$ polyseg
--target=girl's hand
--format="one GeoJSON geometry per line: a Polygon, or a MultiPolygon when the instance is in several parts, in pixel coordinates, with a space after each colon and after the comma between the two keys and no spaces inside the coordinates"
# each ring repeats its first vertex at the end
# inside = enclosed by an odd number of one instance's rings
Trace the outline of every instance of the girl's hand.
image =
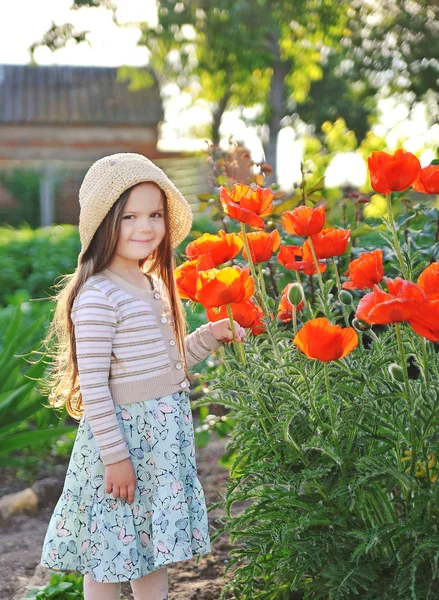
{"type": "MultiPolygon", "coordinates": [[[[210,322],[210,328],[212,333],[217,340],[226,343],[231,343],[233,340],[233,335],[230,322],[228,318],[227,318],[214,322],[210,322]]],[[[234,320],[233,321],[235,330],[235,334],[237,342],[246,342],[246,333],[245,329],[241,326],[234,320]]]]}
{"type": "Polygon", "coordinates": [[[127,499],[130,504],[134,501],[134,493],[137,481],[131,459],[129,458],[110,464],[105,466],[105,489],[106,493],[113,493],[114,498],[120,497],[121,500],[126,501],[127,499]]]}

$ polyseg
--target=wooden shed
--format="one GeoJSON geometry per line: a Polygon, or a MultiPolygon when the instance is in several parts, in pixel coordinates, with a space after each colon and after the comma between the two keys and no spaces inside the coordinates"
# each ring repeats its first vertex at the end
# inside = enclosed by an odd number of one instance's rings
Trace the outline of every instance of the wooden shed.
{"type": "Polygon", "coordinates": [[[202,160],[178,152],[162,153],[157,148],[159,125],[164,116],[158,84],[155,80],[151,87],[131,92],[128,82],[118,80],[118,68],[71,66],[0,65],[0,220],[6,221],[23,201],[20,190],[20,172],[35,187],[35,177],[29,177],[28,173],[39,174],[39,193],[33,192],[41,201],[36,208],[34,199],[28,200],[27,212],[31,207],[41,213],[40,224],[61,223],[77,223],[79,213],[78,190],[83,177],[91,163],[103,156],[118,152],[137,152],[155,161],[171,176],[177,177],[176,184],[186,186],[185,192],[195,201],[197,192],[205,191],[206,168],[202,160]]]}

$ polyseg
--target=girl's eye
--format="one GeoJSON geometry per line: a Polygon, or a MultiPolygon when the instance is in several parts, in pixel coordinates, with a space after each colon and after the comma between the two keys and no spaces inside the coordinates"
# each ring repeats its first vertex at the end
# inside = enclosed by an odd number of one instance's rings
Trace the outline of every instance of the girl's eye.
{"type": "MultiPolygon", "coordinates": [[[[156,212],[151,215],[152,216],[156,215],[160,218],[164,215],[160,214],[162,213],[156,212]]],[[[127,215],[122,218],[126,219],[129,219],[130,217],[134,217],[134,215],[127,215]]]]}

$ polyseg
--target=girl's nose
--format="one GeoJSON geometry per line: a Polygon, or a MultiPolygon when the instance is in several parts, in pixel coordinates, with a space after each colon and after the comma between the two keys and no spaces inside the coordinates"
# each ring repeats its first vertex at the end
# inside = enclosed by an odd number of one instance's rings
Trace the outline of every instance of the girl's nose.
{"type": "Polygon", "coordinates": [[[140,220],[138,230],[141,231],[149,231],[153,228],[149,219],[145,219],[147,220],[140,220]]]}

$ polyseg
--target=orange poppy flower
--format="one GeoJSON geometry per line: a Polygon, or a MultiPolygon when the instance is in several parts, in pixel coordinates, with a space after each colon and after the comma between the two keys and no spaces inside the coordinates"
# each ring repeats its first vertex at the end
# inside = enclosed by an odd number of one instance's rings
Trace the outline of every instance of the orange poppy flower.
{"type": "Polygon", "coordinates": [[[205,308],[216,307],[235,302],[242,302],[250,299],[254,291],[254,281],[250,274],[250,268],[242,268],[234,265],[230,267],[226,267],[220,270],[215,268],[204,271],[199,271],[196,286],[196,300],[202,304],[205,308]]]}
{"type": "Polygon", "coordinates": [[[242,241],[238,235],[233,233],[227,233],[223,230],[220,230],[217,235],[205,233],[198,238],[187,245],[186,250],[186,254],[190,260],[194,260],[199,256],[205,254],[209,255],[216,264],[213,266],[218,266],[234,258],[241,250],[243,246],[242,241]]]}
{"type": "Polygon", "coordinates": [[[415,332],[433,342],[439,342],[439,299],[432,300],[428,299],[427,303],[423,305],[421,310],[411,319],[409,320],[409,324],[415,332]]]}
{"type": "MultiPolygon", "coordinates": [[[[279,304],[277,317],[280,321],[285,322],[292,321],[292,305],[288,299],[288,293],[293,283],[288,283],[282,291],[281,299],[279,304]]],[[[297,312],[303,309],[305,305],[304,300],[298,304],[296,308],[296,312],[297,312]]]]}
{"type": "Polygon", "coordinates": [[[389,154],[385,152],[373,152],[368,158],[368,164],[370,175],[372,188],[379,193],[388,194],[393,191],[397,192],[405,190],[411,186],[418,177],[421,169],[420,163],[417,157],[411,153],[399,149],[393,154],[389,154]]]}
{"type": "MultiPolygon", "coordinates": [[[[281,245],[277,258],[278,262],[286,268],[288,269],[301,271],[308,275],[312,275],[318,273],[312,259],[302,260],[303,256],[302,248],[297,246],[291,246],[281,245]]],[[[327,267],[324,263],[319,263],[319,269],[321,273],[325,272],[327,267]]]]}
{"type": "MultiPolygon", "coordinates": [[[[263,232],[252,232],[247,234],[247,238],[252,259],[255,264],[269,260],[272,256],[274,252],[278,250],[281,240],[279,232],[275,229],[271,233],[263,232]]],[[[248,259],[245,247],[242,251],[242,255],[246,260],[248,259]]]]}
{"type": "MultiPolygon", "coordinates": [[[[315,252],[318,260],[342,255],[346,250],[349,242],[351,230],[350,229],[344,230],[345,229],[326,228],[316,235],[311,237],[315,252]]],[[[309,242],[307,239],[303,246],[303,256],[304,260],[312,260],[312,255],[309,242]]]]}
{"type": "Polygon", "coordinates": [[[274,194],[272,190],[268,188],[262,188],[258,186],[254,189],[246,185],[240,184],[235,184],[229,193],[225,187],[220,187],[220,200],[226,215],[230,217],[258,229],[262,229],[264,225],[262,217],[269,215],[273,209],[273,202],[274,194]]]}
{"type": "Polygon", "coordinates": [[[427,298],[422,289],[414,283],[400,278],[391,279],[385,278],[390,293],[382,291],[376,284],[373,288],[373,291],[365,295],[359,302],[355,317],[370,324],[378,324],[383,325],[398,322],[409,321],[416,316],[422,311],[426,302],[427,298]]]}
{"type": "Polygon", "coordinates": [[[282,225],[286,231],[294,235],[303,236],[311,236],[320,232],[324,226],[325,218],[325,208],[323,205],[313,209],[313,208],[301,205],[291,211],[287,211],[282,214],[282,225]]]}
{"type": "Polygon", "coordinates": [[[294,338],[294,344],[309,358],[326,362],[340,359],[353,351],[358,346],[358,336],[354,328],[342,328],[338,325],[333,325],[325,318],[317,318],[306,322],[294,338]]]}
{"type": "Polygon", "coordinates": [[[389,293],[398,297],[403,297],[408,300],[417,302],[421,304],[427,300],[426,294],[417,284],[399,277],[392,279],[388,277],[384,277],[384,280],[388,288],[389,293]]]}
{"type": "MultiPolygon", "coordinates": [[[[262,334],[265,328],[262,318],[264,313],[260,307],[250,300],[237,303],[231,303],[230,306],[232,311],[233,319],[239,323],[243,328],[250,328],[253,334],[256,335],[262,334]]],[[[219,309],[209,308],[206,309],[206,313],[208,320],[214,322],[228,317],[227,308],[224,304],[219,309]]]]}
{"type": "Polygon", "coordinates": [[[201,255],[200,257],[194,260],[186,261],[179,266],[174,271],[174,276],[179,294],[182,299],[189,299],[195,301],[197,276],[199,271],[210,269],[216,266],[213,260],[208,255],[201,255]]]}
{"type": "Polygon", "coordinates": [[[418,276],[417,284],[427,295],[430,300],[439,299],[439,262],[435,262],[426,267],[419,277],[418,276]]]}
{"type": "Polygon", "coordinates": [[[350,281],[344,282],[342,286],[345,289],[358,289],[371,288],[382,280],[384,276],[384,269],[382,261],[383,257],[383,252],[379,248],[370,252],[365,252],[358,258],[350,262],[348,269],[350,281]]]}
{"type": "Polygon", "coordinates": [[[426,194],[439,194],[439,165],[429,165],[421,170],[417,179],[413,184],[413,188],[417,191],[426,194]]]}

